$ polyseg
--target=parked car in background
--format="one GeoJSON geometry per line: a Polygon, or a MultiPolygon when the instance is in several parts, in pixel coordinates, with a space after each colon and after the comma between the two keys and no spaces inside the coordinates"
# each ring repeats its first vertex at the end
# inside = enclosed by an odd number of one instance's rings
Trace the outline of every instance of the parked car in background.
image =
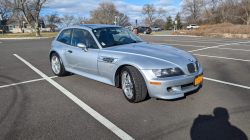
{"type": "Polygon", "coordinates": [[[192,29],[196,29],[200,27],[201,26],[197,26],[196,24],[191,24],[187,26],[188,31],[189,30],[192,29]]]}
{"type": "Polygon", "coordinates": [[[169,27],[169,30],[174,30],[174,27],[169,27]]]}
{"type": "Polygon", "coordinates": [[[137,33],[139,33],[150,34],[152,31],[150,27],[140,26],[134,29],[137,29],[137,33]]]}
{"type": "Polygon", "coordinates": [[[151,27],[151,30],[154,31],[160,31],[163,30],[159,27],[151,27]]]}
{"type": "Polygon", "coordinates": [[[203,68],[199,63],[196,57],[187,52],[174,47],[156,44],[152,44],[145,42],[129,30],[120,26],[111,25],[89,24],[84,25],[80,25],[63,28],[52,42],[49,56],[52,70],[56,76],[64,76],[73,73],[111,85],[121,88],[127,100],[133,103],[139,102],[145,100],[148,95],[153,98],[166,99],[173,99],[183,97],[188,92],[194,91],[203,85],[203,68]]]}

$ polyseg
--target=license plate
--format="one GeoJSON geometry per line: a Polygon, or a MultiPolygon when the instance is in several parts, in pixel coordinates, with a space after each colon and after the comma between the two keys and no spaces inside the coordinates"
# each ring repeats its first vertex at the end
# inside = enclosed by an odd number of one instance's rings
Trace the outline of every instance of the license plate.
{"type": "Polygon", "coordinates": [[[194,83],[195,86],[199,84],[203,81],[203,75],[201,75],[196,78],[195,79],[195,85],[194,83]]]}

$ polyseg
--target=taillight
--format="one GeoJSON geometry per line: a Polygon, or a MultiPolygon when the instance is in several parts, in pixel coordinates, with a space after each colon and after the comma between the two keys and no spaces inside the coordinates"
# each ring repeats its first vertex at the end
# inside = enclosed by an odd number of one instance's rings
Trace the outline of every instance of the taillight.
{"type": "Polygon", "coordinates": [[[151,29],[147,28],[148,31],[151,29]]]}

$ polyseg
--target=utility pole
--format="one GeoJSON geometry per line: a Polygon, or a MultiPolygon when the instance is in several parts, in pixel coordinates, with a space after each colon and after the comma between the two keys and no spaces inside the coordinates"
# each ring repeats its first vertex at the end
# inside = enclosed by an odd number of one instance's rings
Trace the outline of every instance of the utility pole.
{"type": "Polygon", "coordinates": [[[118,22],[117,21],[118,18],[118,21],[120,17],[119,16],[115,16],[115,22],[114,22],[116,26],[117,24],[118,23],[118,27],[119,26],[119,22],[118,22]]]}
{"type": "Polygon", "coordinates": [[[115,22],[114,22],[116,26],[117,22],[116,20],[117,16],[116,15],[115,18],[115,22]]]}
{"type": "Polygon", "coordinates": [[[3,22],[2,13],[0,13],[0,27],[2,25],[2,34],[4,35],[4,26],[2,24],[2,20],[3,22]]]}
{"type": "Polygon", "coordinates": [[[177,31],[177,22],[179,21],[175,20],[174,30],[174,34],[176,29],[177,31]]]}

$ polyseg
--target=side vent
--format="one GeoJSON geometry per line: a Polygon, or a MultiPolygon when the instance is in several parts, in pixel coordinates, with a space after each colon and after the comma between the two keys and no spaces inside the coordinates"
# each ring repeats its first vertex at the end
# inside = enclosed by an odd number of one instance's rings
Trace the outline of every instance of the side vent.
{"type": "Polygon", "coordinates": [[[114,58],[103,58],[102,60],[105,62],[112,63],[114,60],[114,58]]]}
{"type": "Polygon", "coordinates": [[[98,60],[99,62],[112,63],[116,63],[118,59],[116,58],[106,57],[102,56],[98,56],[98,60]]]}

